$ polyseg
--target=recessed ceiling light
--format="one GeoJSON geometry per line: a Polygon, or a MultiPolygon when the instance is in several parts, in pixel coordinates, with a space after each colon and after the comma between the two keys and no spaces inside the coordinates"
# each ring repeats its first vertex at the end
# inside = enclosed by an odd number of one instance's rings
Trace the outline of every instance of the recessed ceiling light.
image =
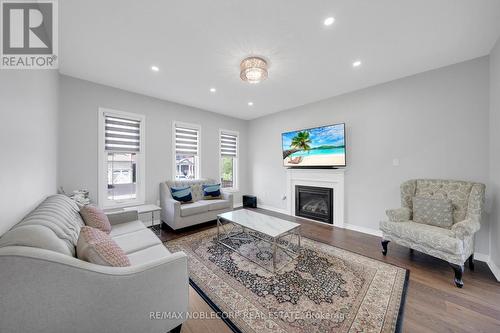
{"type": "Polygon", "coordinates": [[[216,92],[216,88],[212,88],[214,87],[210,88],[210,92],[215,93],[216,92]]]}
{"type": "Polygon", "coordinates": [[[155,66],[151,66],[151,70],[155,72],[158,72],[159,71],[159,67],[155,66]]]}
{"type": "Polygon", "coordinates": [[[361,66],[362,62],[358,60],[358,61],[353,62],[352,66],[354,67],[358,67],[361,66]]]}
{"type": "Polygon", "coordinates": [[[248,106],[253,106],[254,103],[252,102],[248,102],[248,106]]]}
{"type": "Polygon", "coordinates": [[[335,21],[334,17],[329,17],[324,20],[324,24],[325,26],[329,26],[333,24],[335,21]]]}

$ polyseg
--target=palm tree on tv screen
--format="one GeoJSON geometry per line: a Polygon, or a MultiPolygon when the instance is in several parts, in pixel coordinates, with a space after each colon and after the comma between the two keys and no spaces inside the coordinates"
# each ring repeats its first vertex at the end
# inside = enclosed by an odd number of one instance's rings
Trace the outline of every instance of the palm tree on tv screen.
{"type": "Polygon", "coordinates": [[[292,138],[291,147],[301,150],[308,151],[311,149],[310,144],[312,143],[309,132],[305,131],[300,131],[302,132],[298,132],[296,136],[292,138]]]}

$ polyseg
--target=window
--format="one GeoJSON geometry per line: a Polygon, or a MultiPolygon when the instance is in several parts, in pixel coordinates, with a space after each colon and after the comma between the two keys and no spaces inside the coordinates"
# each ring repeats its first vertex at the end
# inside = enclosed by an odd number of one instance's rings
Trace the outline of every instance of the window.
{"type": "Polygon", "coordinates": [[[140,204],[144,203],[144,194],[145,172],[144,157],[145,153],[144,148],[144,132],[145,120],[144,116],[101,108],[99,111],[99,132],[100,136],[99,140],[100,144],[99,155],[99,193],[98,198],[100,206],[106,208],[140,204]]]}
{"type": "Polygon", "coordinates": [[[200,135],[201,129],[198,125],[174,122],[174,131],[173,129],[174,137],[174,179],[196,179],[200,178],[200,135]]]}
{"type": "Polygon", "coordinates": [[[238,133],[233,131],[220,130],[220,145],[219,143],[220,151],[220,171],[221,187],[228,189],[237,190],[238,182],[237,183],[238,167],[238,133]]]}

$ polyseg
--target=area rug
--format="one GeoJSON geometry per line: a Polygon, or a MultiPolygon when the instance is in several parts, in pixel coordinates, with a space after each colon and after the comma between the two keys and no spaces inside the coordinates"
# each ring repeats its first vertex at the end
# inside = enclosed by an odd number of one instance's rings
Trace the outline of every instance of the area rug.
{"type": "MultiPolygon", "coordinates": [[[[189,275],[191,284],[214,309],[221,312],[221,316],[235,332],[274,332],[278,333],[321,332],[399,332],[404,303],[408,274],[405,269],[306,238],[302,238],[301,248],[295,247],[300,255],[277,273],[272,273],[246,258],[264,261],[271,259],[271,248],[264,242],[257,243],[249,237],[232,243],[245,257],[217,242],[216,234],[218,230],[214,228],[164,243],[171,252],[184,251],[188,256],[189,275]]],[[[278,261],[289,260],[285,255],[278,255],[278,261]]]]}

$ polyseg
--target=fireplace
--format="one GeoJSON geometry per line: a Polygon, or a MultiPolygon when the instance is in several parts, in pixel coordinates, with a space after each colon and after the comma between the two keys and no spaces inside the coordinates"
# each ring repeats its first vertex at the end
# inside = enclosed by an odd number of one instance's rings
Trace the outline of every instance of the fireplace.
{"type": "Polygon", "coordinates": [[[295,185],[295,215],[326,223],[333,224],[333,189],[331,188],[295,185]]]}

